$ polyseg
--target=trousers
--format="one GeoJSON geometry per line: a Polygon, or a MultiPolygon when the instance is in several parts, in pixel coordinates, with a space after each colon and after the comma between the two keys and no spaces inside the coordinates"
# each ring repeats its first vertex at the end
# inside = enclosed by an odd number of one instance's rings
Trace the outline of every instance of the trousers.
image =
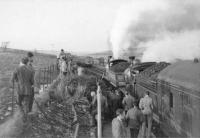
{"type": "Polygon", "coordinates": [[[139,133],[139,128],[130,128],[130,134],[131,138],[137,138],[139,133]]]}
{"type": "Polygon", "coordinates": [[[145,119],[142,126],[143,126],[144,133],[145,133],[147,138],[150,138],[152,125],[153,116],[152,112],[151,114],[145,115],[144,114],[145,119]]]}
{"type": "Polygon", "coordinates": [[[30,96],[31,95],[25,95],[19,94],[18,97],[18,101],[17,102],[20,109],[22,111],[26,114],[29,112],[30,96]]]}
{"type": "Polygon", "coordinates": [[[33,111],[32,110],[32,106],[34,101],[34,92],[30,95],[29,108],[29,112],[33,111]]]}

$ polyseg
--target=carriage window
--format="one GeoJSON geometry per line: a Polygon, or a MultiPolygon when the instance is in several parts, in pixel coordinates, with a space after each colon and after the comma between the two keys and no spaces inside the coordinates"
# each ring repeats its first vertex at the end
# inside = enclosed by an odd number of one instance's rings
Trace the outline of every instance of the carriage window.
{"type": "Polygon", "coordinates": [[[170,92],[170,108],[173,108],[173,93],[170,92]]]}
{"type": "Polygon", "coordinates": [[[182,94],[183,105],[190,105],[191,104],[190,97],[188,95],[184,94],[182,94]]]}

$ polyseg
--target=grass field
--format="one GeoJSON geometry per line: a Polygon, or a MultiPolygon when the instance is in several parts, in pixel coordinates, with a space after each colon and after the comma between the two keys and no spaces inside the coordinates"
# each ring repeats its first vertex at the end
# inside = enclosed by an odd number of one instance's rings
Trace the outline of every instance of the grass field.
{"type": "MultiPolygon", "coordinates": [[[[20,61],[22,57],[26,56],[27,51],[7,49],[9,50],[5,51],[0,51],[0,124],[5,121],[8,116],[9,118],[10,112],[11,103],[12,95],[12,90],[10,82],[10,79],[14,70],[18,66],[20,61]]],[[[49,65],[57,63],[56,62],[56,56],[52,55],[42,54],[38,53],[34,53],[34,61],[33,66],[34,64],[35,69],[37,69],[49,66],[49,65]]]]}

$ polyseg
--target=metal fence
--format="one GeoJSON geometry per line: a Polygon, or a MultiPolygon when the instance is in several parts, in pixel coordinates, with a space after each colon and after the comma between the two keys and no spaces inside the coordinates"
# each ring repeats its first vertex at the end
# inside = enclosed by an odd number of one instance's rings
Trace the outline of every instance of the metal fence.
{"type": "Polygon", "coordinates": [[[58,75],[59,74],[59,70],[56,64],[53,64],[49,66],[48,67],[40,68],[36,70],[36,74],[39,85],[44,89],[46,85],[47,86],[50,85],[53,81],[58,75]]]}

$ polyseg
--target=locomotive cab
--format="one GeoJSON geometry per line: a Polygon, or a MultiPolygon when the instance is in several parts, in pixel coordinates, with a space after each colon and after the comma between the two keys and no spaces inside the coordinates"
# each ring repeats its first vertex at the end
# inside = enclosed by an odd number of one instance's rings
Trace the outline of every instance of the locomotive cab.
{"type": "Polygon", "coordinates": [[[156,62],[145,62],[141,63],[137,63],[133,65],[130,65],[129,68],[127,68],[124,72],[126,80],[127,83],[131,83],[131,81],[135,82],[135,76],[147,68],[156,64],[156,62]]]}

